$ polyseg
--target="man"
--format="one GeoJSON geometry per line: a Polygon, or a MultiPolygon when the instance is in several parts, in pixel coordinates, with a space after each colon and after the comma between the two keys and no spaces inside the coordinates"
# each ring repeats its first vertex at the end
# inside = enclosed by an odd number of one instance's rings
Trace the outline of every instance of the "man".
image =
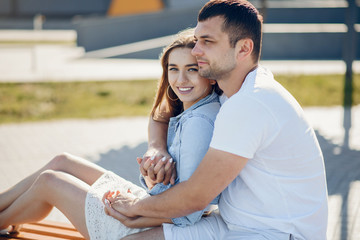
{"type": "MultiPolygon", "coordinates": [[[[258,65],[261,47],[261,37],[262,19],[258,12],[249,2],[242,0],[215,0],[207,3],[200,11],[195,32],[196,44],[192,52],[197,58],[200,74],[205,77],[216,80],[228,99],[222,106],[216,120],[213,136],[208,152],[195,172],[188,181],[178,184],[162,194],[141,200],[122,198],[112,204],[113,208],[129,217],[143,216],[171,218],[186,215],[192,212],[205,208],[213,198],[222,192],[219,204],[219,213],[203,218],[193,226],[182,228],[169,224],[164,224],[162,228],[156,228],[138,235],[129,236],[129,239],[271,239],[302,239],[321,240],[326,239],[327,215],[327,196],[325,172],[322,154],[313,130],[305,120],[303,111],[294,98],[274,80],[272,73],[258,65]]],[[[112,210],[109,214],[116,215],[112,210]]]]}

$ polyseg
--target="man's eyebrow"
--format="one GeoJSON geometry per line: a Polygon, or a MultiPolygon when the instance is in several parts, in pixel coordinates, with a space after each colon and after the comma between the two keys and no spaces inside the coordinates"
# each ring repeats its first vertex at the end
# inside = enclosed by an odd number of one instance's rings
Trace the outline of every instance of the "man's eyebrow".
{"type": "Polygon", "coordinates": [[[206,38],[214,38],[210,35],[203,35],[201,36],[198,37],[203,39],[206,38]]]}

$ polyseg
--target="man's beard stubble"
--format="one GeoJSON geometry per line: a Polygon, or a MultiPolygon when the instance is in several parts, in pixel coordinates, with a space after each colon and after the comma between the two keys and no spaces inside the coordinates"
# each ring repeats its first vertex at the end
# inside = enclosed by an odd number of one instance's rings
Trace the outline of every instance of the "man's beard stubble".
{"type": "Polygon", "coordinates": [[[209,64],[207,69],[205,69],[201,67],[199,69],[199,75],[205,78],[216,80],[216,81],[221,80],[227,77],[230,73],[236,66],[235,67],[235,63],[233,63],[231,64],[226,65],[222,68],[218,66],[213,66],[212,68],[209,64]]]}

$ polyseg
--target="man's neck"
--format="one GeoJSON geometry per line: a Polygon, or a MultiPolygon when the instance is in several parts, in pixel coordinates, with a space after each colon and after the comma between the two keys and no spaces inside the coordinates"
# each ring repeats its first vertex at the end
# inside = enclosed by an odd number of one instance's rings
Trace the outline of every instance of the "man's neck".
{"type": "Polygon", "coordinates": [[[230,73],[226,79],[222,79],[218,82],[219,86],[223,91],[225,95],[229,98],[240,90],[248,74],[253,71],[258,67],[258,63],[250,65],[248,67],[244,68],[239,68],[239,67],[235,69],[230,73]]]}

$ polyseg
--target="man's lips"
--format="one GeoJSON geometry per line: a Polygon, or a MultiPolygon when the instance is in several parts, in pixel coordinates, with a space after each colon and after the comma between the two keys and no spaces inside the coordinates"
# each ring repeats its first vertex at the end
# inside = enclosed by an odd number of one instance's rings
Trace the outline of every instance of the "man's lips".
{"type": "Polygon", "coordinates": [[[197,62],[199,66],[204,65],[209,63],[207,61],[201,60],[198,59],[197,62]]]}

